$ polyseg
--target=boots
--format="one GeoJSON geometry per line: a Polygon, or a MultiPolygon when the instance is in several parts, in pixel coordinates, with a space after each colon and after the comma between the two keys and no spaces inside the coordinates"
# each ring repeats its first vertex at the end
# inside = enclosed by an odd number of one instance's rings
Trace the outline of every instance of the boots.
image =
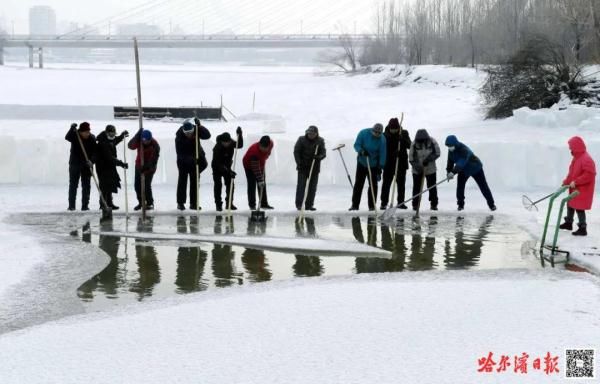
{"type": "Polygon", "coordinates": [[[558,227],[561,229],[568,230],[572,230],[573,228],[573,222],[571,221],[567,221],[567,219],[565,216],[565,222],[558,227]]]}
{"type": "Polygon", "coordinates": [[[572,235],[577,236],[587,236],[587,226],[584,222],[584,224],[578,224],[578,229],[574,232],[572,232],[572,235]]]}

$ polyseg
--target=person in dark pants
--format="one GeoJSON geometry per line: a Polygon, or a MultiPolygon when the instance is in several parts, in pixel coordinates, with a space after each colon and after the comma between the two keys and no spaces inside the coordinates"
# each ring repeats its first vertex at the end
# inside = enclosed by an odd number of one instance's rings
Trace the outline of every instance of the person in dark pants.
{"type": "Polygon", "coordinates": [[[370,211],[375,210],[376,201],[373,201],[373,194],[377,199],[377,183],[381,177],[382,169],[385,165],[386,159],[386,140],[383,134],[383,125],[378,123],[371,128],[367,128],[360,131],[354,144],[354,148],[358,155],[357,160],[357,166],[352,198],[352,205],[349,210],[354,211],[359,209],[363,189],[365,181],[369,173],[370,166],[372,179],[370,181],[368,191],[368,206],[370,211]]]}
{"type": "Polygon", "coordinates": [[[236,177],[236,172],[232,170],[234,150],[236,148],[238,149],[243,147],[242,127],[237,127],[236,131],[237,141],[232,140],[230,134],[226,132],[216,137],[216,143],[213,149],[213,158],[211,164],[213,173],[215,206],[217,211],[223,211],[223,202],[221,197],[222,191],[222,182],[225,182],[226,196],[225,201],[226,209],[231,196],[231,210],[238,210],[233,204],[233,193],[231,180],[236,177]]]}
{"type": "Polygon", "coordinates": [[[141,209],[143,203],[141,193],[141,174],[143,173],[145,177],[145,197],[146,209],[150,210],[154,209],[154,201],[152,191],[152,180],[157,168],[157,165],[160,153],[160,147],[158,143],[152,136],[151,131],[145,129],[139,132],[128,142],[128,148],[137,151],[135,172],[134,185],[138,202],[138,205],[133,208],[137,211],[141,209]],[[140,148],[140,141],[143,145],[144,167],[141,166],[141,151],[137,149],[140,148]]]}
{"type": "Polygon", "coordinates": [[[268,204],[267,191],[265,180],[265,169],[266,161],[270,155],[274,144],[269,136],[262,136],[259,142],[252,144],[248,149],[243,158],[243,164],[246,176],[247,182],[248,203],[251,210],[256,210],[256,191],[258,190],[260,196],[262,190],[262,198],[260,202],[261,209],[274,209],[268,204]]]}
{"type": "Polygon", "coordinates": [[[445,144],[448,148],[448,158],[446,170],[448,179],[451,179],[458,174],[457,189],[456,193],[458,209],[460,211],[464,209],[465,199],[465,186],[467,181],[471,176],[475,180],[479,188],[486,200],[490,210],[495,211],[496,209],[495,203],[484,173],[482,163],[478,157],[472,152],[468,146],[458,141],[457,137],[453,135],[449,135],[445,140],[445,144]]]}
{"type": "MultiPolygon", "coordinates": [[[[413,181],[413,196],[419,194],[423,186],[424,178],[428,188],[433,187],[436,183],[436,173],[437,171],[435,162],[440,156],[440,149],[436,140],[430,136],[425,129],[421,129],[416,132],[414,141],[411,146],[409,153],[409,161],[412,167],[413,181]]],[[[438,201],[437,188],[432,188],[429,192],[430,210],[438,210],[438,201]]],[[[420,205],[420,196],[412,200],[413,210],[418,210],[420,205]]]]}
{"type": "Polygon", "coordinates": [[[91,132],[90,124],[87,122],[82,122],[77,130],[77,124],[73,123],[64,138],[71,143],[69,163],[69,181],[68,204],[68,211],[75,211],[77,190],[79,182],[81,178],[82,195],[81,211],[89,211],[90,191],[91,187],[90,183],[92,174],[92,169],[93,165],[91,161],[95,156],[96,146],[96,138],[91,132]],[[87,163],[77,136],[78,134],[81,139],[89,160],[87,163]]]}
{"type": "Polygon", "coordinates": [[[311,125],[306,131],[304,136],[300,136],[297,141],[294,148],[294,156],[297,168],[298,174],[295,204],[297,209],[301,211],[302,207],[306,185],[314,159],[314,164],[306,198],[305,210],[315,211],[314,202],[317,188],[321,162],[326,156],[325,141],[319,136],[318,127],[311,125]]]}
{"type": "Polygon", "coordinates": [[[405,199],[405,189],[406,175],[408,168],[408,151],[411,145],[411,140],[408,131],[402,129],[397,118],[391,118],[383,133],[386,139],[387,150],[386,163],[383,172],[383,177],[381,195],[381,209],[384,210],[388,207],[390,188],[394,178],[396,175],[397,200],[397,207],[401,209],[408,209],[403,203],[405,199]],[[396,167],[396,163],[398,163],[397,174],[395,175],[396,167]]]}
{"type": "Polygon", "coordinates": [[[196,176],[196,165],[198,165],[198,172],[201,173],[207,168],[207,162],[204,150],[202,148],[200,141],[209,139],[211,135],[207,128],[201,125],[199,120],[196,118],[193,124],[190,120],[186,120],[176,133],[175,143],[177,158],[178,175],[177,190],[177,207],[180,211],[185,209],[187,183],[189,177],[190,183],[190,209],[195,210],[199,208],[197,200],[198,181],[196,176]],[[198,143],[196,143],[196,129],[198,129],[198,143]],[[196,157],[196,146],[198,146],[198,157],[196,157]]]}
{"type": "MultiPolygon", "coordinates": [[[[104,132],[100,133],[97,138],[97,145],[96,158],[95,162],[97,171],[100,190],[109,208],[116,210],[120,208],[114,205],[112,194],[117,193],[119,188],[121,188],[121,180],[117,170],[117,166],[127,169],[128,165],[117,158],[116,146],[129,134],[126,130],[116,137],[116,128],[112,125],[107,125],[104,132]]],[[[100,199],[100,205],[102,206],[102,199],[100,199]]]]}
{"type": "Polygon", "coordinates": [[[573,157],[567,177],[562,182],[562,186],[569,186],[569,195],[576,190],[580,193],[568,202],[567,215],[564,219],[564,223],[560,225],[560,229],[572,230],[575,212],[577,213],[578,219],[578,229],[571,234],[577,236],[587,236],[586,210],[590,210],[592,206],[595,188],[596,168],[595,163],[587,151],[586,145],[582,138],[578,136],[574,136],[568,142],[569,148],[573,157]]]}

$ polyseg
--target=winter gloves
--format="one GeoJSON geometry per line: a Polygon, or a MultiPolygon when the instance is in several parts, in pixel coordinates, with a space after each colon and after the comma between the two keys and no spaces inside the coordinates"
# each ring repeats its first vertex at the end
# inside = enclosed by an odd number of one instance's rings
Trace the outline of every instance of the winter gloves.
{"type": "Polygon", "coordinates": [[[452,180],[455,176],[456,175],[452,172],[448,172],[447,175],[447,179],[448,181],[452,180]]]}

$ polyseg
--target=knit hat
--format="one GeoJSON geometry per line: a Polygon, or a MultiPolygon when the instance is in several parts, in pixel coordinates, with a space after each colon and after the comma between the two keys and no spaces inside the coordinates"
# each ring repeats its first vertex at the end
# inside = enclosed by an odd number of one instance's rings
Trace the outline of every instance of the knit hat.
{"type": "Polygon", "coordinates": [[[319,131],[318,133],[318,127],[317,127],[313,125],[309,126],[305,133],[307,134],[310,133],[314,133],[318,135],[319,131]]]}
{"type": "Polygon", "coordinates": [[[141,136],[142,140],[147,141],[153,140],[152,139],[152,134],[150,130],[143,129],[141,136]]]}
{"type": "Polygon", "coordinates": [[[373,127],[373,131],[378,133],[382,133],[383,131],[383,125],[379,123],[376,123],[373,127]]]}
{"type": "Polygon", "coordinates": [[[259,145],[263,147],[269,147],[271,140],[269,136],[267,135],[263,136],[262,136],[259,141],[259,145]]]}
{"type": "Polygon", "coordinates": [[[186,120],[185,120],[182,126],[183,132],[187,134],[192,133],[194,130],[194,124],[188,119],[186,120]]]}
{"type": "Polygon", "coordinates": [[[109,124],[109,125],[106,126],[105,131],[108,133],[116,134],[116,130],[115,126],[109,124]]]}
{"type": "Polygon", "coordinates": [[[220,135],[220,140],[223,141],[227,142],[232,140],[231,136],[228,132],[224,132],[224,133],[220,135]]]}
{"type": "Polygon", "coordinates": [[[91,129],[90,124],[87,122],[82,122],[79,126],[78,130],[79,132],[83,132],[88,131],[88,133],[91,129]]]}

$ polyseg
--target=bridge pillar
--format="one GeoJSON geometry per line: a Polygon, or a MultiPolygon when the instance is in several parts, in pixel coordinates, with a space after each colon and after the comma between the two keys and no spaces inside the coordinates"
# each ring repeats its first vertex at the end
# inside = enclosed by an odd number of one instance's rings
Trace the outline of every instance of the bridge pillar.
{"type": "Polygon", "coordinates": [[[29,55],[29,68],[33,68],[34,64],[34,62],[33,47],[31,46],[28,47],[29,55]]]}
{"type": "Polygon", "coordinates": [[[38,50],[39,68],[42,69],[43,67],[43,48],[41,47],[39,47],[38,50]]]}

